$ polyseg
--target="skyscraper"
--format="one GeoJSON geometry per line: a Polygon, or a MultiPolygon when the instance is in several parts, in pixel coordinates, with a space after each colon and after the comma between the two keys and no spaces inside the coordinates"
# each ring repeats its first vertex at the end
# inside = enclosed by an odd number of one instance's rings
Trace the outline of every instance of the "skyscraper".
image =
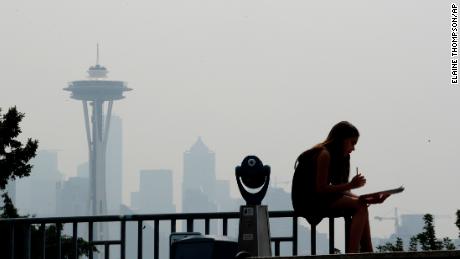
{"type": "Polygon", "coordinates": [[[141,170],[139,180],[140,181],[139,188],[139,192],[133,192],[131,204],[133,209],[140,213],[151,213],[155,214],[160,213],[173,213],[177,211],[173,202],[173,191],[172,170],[158,169],[156,170],[141,170]]]}
{"type": "MultiPolygon", "coordinates": [[[[77,167],[77,176],[80,177],[85,177],[89,179],[89,163],[87,162],[86,162],[79,164],[77,167]]],[[[88,201],[89,203],[89,200],[88,201]]]]}
{"type": "Polygon", "coordinates": [[[182,212],[195,212],[216,211],[217,209],[215,202],[216,195],[215,190],[216,181],[215,164],[215,153],[206,146],[200,136],[189,150],[184,153],[184,165],[182,193],[182,212]]]}
{"type": "Polygon", "coordinates": [[[239,206],[244,204],[244,200],[240,198],[232,198],[230,192],[230,181],[226,180],[217,180],[216,183],[216,198],[217,210],[220,211],[235,211],[239,209],[239,206]]]}
{"type": "Polygon", "coordinates": [[[60,183],[57,187],[57,216],[84,216],[88,215],[87,204],[88,204],[89,190],[89,181],[88,177],[82,177],[79,176],[75,177],[71,177],[67,180],[60,183]]]}
{"type": "Polygon", "coordinates": [[[17,206],[22,214],[31,214],[39,216],[56,216],[56,186],[61,181],[62,176],[58,169],[58,160],[57,151],[47,150],[39,150],[36,157],[30,161],[33,166],[30,176],[22,179],[17,182],[17,206]]]}
{"type": "Polygon", "coordinates": [[[109,214],[119,214],[122,201],[122,196],[123,188],[122,184],[123,166],[123,136],[122,121],[119,116],[113,115],[111,121],[111,129],[108,136],[107,150],[106,169],[106,177],[107,199],[107,208],[109,214]]]}

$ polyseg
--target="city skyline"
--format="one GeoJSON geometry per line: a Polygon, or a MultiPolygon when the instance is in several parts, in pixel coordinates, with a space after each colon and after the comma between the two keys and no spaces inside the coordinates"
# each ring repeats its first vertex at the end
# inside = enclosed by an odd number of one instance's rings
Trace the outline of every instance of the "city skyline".
{"type": "MultiPolygon", "coordinates": [[[[51,172],[57,172],[57,151],[40,150],[39,155],[34,161],[34,165],[39,165],[32,174],[26,187],[22,181],[19,185],[21,195],[18,209],[23,213],[25,208],[28,213],[39,217],[46,216],[78,216],[87,215],[87,199],[81,195],[88,194],[89,184],[87,164],[79,167],[79,176],[63,180],[57,184],[57,191],[55,195],[49,195],[45,197],[43,193],[38,196],[32,192],[28,194],[36,200],[31,201],[35,205],[30,207],[30,203],[24,203],[24,190],[30,189],[30,186],[38,184],[48,186],[55,184],[56,176],[51,172]],[[56,200],[56,214],[51,212],[52,208],[44,200],[56,200]],[[44,167],[50,169],[44,171],[44,167]]],[[[132,193],[132,201],[129,205],[121,204],[123,215],[128,209],[130,214],[157,214],[178,212],[171,200],[174,190],[172,186],[172,171],[164,169],[140,170],[139,192],[132,193]]],[[[407,247],[410,237],[422,231],[423,223],[423,214],[398,214],[396,209],[393,217],[382,217],[378,220],[389,220],[394,221],[395,229],[391,236],[385,238],[379,237],[374,238],[375,245],[381,245],[389,241],[394,242],[397,237],[401,237],[407,247]]],[[[216,207],[212,208],[203,205],[200,199],[191,201],[196,209],[188,212],[195,212],[199,210],[203,212],[232,211],[244,202],[240,197],[237,202],[229,196],[228,187],[226,181],[216,180],[214,184],[216,191],[222,193],[214,198],[216,203],[227,207],[223,210],[216,207]]],[[[270,210],[291,210],[290,199],[290,193],[272,183],[262,204],[268,204],[270,210]]],[[[286,228],[279,224],[281,222],[273,222],[270,229],[275,236],[288,235],[286,228]]],[[[320,232],[318,234],[318,248],[321,253],[327,253],[327,234],[320,232]]],[[[309,230],[301,225],[302,245],[298,248],[305,253],[309,253],[305,246],[309,241],[309,230]]],[[[336,231],[338,247],[342,248],[343,239],[342,234],[343,229],[339,227],[336,231]]],[[[214,154],[213,152],[203,148],[205,144],[199,138],[191,150],[198,144],[201,150],[214,154]]],[[[230,236],[236,237],[237,233],[233,232],[238,228],[231,228],[230,236]]],[[[290,246],[282,248],[283,253],[289,254],[290,246]]],[[[435,218],[450,217],[447,215],[434,215],[435,218]]],[[[204,200],[212,200],[208,193],[201,193],[208,198],[204,200]]],[[[203,154],[194,154],[195,158],[203,154]]],[[[197,229],[203,226],[196,224],[197,229]]],[[[149,232],[146,241],[151,237],[149,232]]],[[[167,235],[161,238],[167,240],[167,235]]],[[[189,149],[184,154],[190,153],[189,149]]],[[[115,228],[115,232],[120,230],[115,228]]],[[[216,228],[212,225],[211,229],[216,228]]]]}
{"type": "MultiPolygon", "coordinates": [[[[272,167],[272,176],[285,190],[289,190],[295,160],[300,152],[323,140],[332,126],[338,121],[349,120],[360,130],[361,135],[351,161],[352,171],[357,166],[366,176],[368,184],[355,192],[364,193],[405,185],[406,191],[387,200],[384,204],[370,207],[370,217],[392,215],[395,206],[401,208],[401,213],[454,214],[460,192],[459,138],[460,124],[457,113],[460,108],[458,87],[450,84],[450,1],[338,1],[308,2],[296,0],[290,2],[268,1],[164,1],[128,3],[123,1],[83,1],[67,3],[46,0],[39,3],[7,2],[0,11],[0,27],[5,39],[0,52],[1,86],[5,94],[0,96],[3,110],[15,105],[25,114],[22,137],[38,138],[40,149],[59,150],[59,169],[66,179],[76,175],[77,166],[88,159],[80,104],[69,99],[68,94],[61,90],[68,82],[83,77],[87,66],[94,63],[96,42],[101,44],[101,63],[111,68],[110,78],[126,81],[134,90],[125,101],[116,104],[114,110],[123,120],[123,202],[128,204],[131,191],[136,191],[140,169],[172,169],[174,188],[180,189],[183,169],[182,155],[200,136],[216,154],[216,179],[229,181],[231,196],[238,197],[233,170],[246,155],[255,154],[272,167]]],[[[393,228],[393,222],[372,220],[373,235],[388,236],[393,228]]],[[[441,219],[437,224],[439,235],[455,237],[456,233],[452,219],[441,219]]],[[[178,191],[172,199],[181,208],[181,197],[178,191]]]]}

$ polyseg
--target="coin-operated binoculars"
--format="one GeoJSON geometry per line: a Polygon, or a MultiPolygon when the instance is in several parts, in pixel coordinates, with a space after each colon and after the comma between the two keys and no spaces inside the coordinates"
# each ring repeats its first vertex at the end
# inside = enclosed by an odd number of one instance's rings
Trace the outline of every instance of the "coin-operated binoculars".
{"type": "Polygon", "coordinates": [[[236,178],[239,189],[247,205],[240,207],[239,235],[238,240],[239,251],[244,251],[248,253],[252,256],[271,256],[270,238],[268,210],[267,206],[260,204],[265,195],[268,188],[270,176],[270,166],[264,166],[259,158],[255,156],[248,156],[242,161],[241,166],[236,166],[236,178]],[[245,187],[256,190],[250,193],[245,187]]]}

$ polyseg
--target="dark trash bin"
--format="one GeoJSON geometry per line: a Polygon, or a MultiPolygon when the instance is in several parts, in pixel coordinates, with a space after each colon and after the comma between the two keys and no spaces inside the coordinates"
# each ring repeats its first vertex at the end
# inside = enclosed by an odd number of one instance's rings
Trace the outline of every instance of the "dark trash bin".
{"type": "Polygon", "coordinates": [[[213,236],[193,235],[180,240],[173,242],[171,246],[171,255],[170,259],[234,259],[238,251],[238,245],[237,241],[224,236],[213,236]]]}

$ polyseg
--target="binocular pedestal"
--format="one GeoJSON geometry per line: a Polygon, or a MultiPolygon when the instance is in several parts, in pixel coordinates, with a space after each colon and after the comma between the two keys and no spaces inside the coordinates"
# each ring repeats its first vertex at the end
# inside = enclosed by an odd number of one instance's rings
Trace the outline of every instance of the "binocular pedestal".
{"type": "Polygon", "coordinates": [[[271,256],[271,252],[268,209],[266,205],[247,205],[240,207],[239,235],[238,239],[239,251],[244,251],[248,252],[252,256],[271,256]]]}

